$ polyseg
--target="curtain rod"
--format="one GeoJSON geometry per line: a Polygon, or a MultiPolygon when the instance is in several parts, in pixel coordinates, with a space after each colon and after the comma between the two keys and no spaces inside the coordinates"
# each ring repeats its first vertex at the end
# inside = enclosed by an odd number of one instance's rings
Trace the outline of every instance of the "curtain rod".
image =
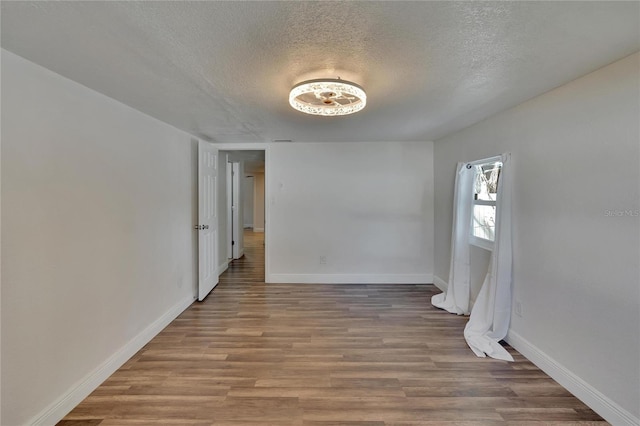
{"type": "MultiPolygon", "coordinates": [[[[502,155],[497,155],[499,156],[495,156],[483,159],[473,161],[469,162],[466,163],[466,167],[469,168],[476,165],[483,164],[491,162],[501,161],[502,159],[502,155]]],[[[510,153],[506,153],[504,154],[508,154],[510,153]]]]}

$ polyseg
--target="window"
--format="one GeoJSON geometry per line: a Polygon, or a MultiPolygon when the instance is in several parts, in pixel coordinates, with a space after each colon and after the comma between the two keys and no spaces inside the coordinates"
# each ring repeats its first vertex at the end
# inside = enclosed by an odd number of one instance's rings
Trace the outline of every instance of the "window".
{"type": "Polygon", "coordinates": [[[470,165],[474,168],[473,191],[472,221],[471,228],[470,243],[490,250],[492,249],[495,236],[496,202],[497,198],[497,191],[502,163],[499,161],[489,161],[470,165]]]}

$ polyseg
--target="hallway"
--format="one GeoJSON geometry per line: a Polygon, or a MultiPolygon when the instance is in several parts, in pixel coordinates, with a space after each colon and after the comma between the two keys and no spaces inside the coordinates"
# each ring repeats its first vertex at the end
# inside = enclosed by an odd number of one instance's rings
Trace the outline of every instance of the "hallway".
{"type": "Polygon", "coordinates": [[[510,347],[516,361],[512,363],[474,357],[461,335],[467,319],[432,308],[429,298],[438,291],[433,285],[350,285],[264,284],[264,234],[245,232],[245,257],[232,263],[209,298],[192,305],[68,415],[59,425],[133,425],[148,424],[227,425],[250,424],[342,425],[349,424],[386,425],[439,425],[446,423],[473,425],[525,424],[606,424],[600,417],[510,347]]]}
{"type": "MultiPolygon", "coordinates": [[[[242,258],[235,260],[229,264],[229,268],[220,277],[219,288],[228,283],[264,283],[265,273],[265,264],[264,233],[259,233],[246,229],[244,231],[244,255],[242,258]]],[[[211,299],[209,296],[205,301],[211,299]]],[[[214,292],[218,289],[214,289],[214,292]]]]}

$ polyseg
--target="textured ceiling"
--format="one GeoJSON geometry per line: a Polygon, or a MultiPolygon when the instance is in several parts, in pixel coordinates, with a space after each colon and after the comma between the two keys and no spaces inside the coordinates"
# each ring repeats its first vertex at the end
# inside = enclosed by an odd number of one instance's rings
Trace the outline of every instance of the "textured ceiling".
{"type": "Polygon", "coordinates": [[[154,2],[1,2],[2,47],[201,138],[221,142],[267,142],[278,138],[297,141],[431,141],[640,50],[640,2],[154,2]],[[338,76],[364,86],[369,99],[366,109],[349,117],[320,117],[304,115],[288,106],[288,90],[302,79],[338,76]]]}

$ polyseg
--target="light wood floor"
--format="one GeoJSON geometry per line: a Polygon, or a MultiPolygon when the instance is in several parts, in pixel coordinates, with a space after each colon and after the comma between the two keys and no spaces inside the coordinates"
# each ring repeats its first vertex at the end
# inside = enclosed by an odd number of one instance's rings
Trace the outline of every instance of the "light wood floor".
{"type": "Polygon", "coordinates": [[[212,294],[202,303],[196,302],[73,410],[59,425],[141,425],[145,424],[232,425],[358,425],[499,425],[606,424],[599,416],[510,347],[516,361],[512,363],[474,357],[461,335],[466,319],[431,307],[429,299],[438,290],[431,285],[320,285],[264,284],[263,234],[245,233],[246,256],[231,265],[212,294]]]}

